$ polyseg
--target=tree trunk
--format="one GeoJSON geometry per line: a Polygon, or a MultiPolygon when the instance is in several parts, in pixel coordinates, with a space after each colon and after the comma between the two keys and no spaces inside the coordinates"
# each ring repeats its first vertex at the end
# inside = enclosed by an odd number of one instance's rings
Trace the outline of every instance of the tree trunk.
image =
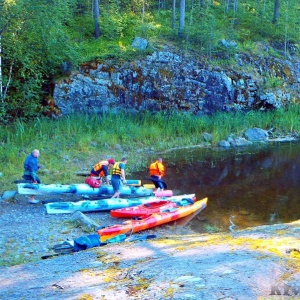
{"type": "Polygon", "coordinates": [[[272,22],[273,24],[277,24],[279,16],[280,0],[275,0],[274,7],[274,13],[272,22]]]}
{"type": "Polygon", "coordinates": [[[172,0],[172,29],[175,29],[176,25],[176,0],[172,0]]]}
{"type": "Polygon", "coordinates": [[[99,1],[97,0],[93,0],[94,3],[93,8],[94,22],[95,26],[94,33],[95,38],[99,38],[100,34],[100,29],[99,18],[100,14],[99,9],[99,1]]]}
{"type": "Polygon", "coordinates": [[[180,8],[179,15],[179,30],[178,34],[181,38],[184,34],[185,24],[185,0],[180,0],[180,6],[179,10],[180,8]]]}
{"type": "Polygon", "coordinates": [[[2,37],[0,33],[0,101],[3,102],[3,96],[2,98],[3,89],[2,74],[2,48],[1,39],[2,37]]]}

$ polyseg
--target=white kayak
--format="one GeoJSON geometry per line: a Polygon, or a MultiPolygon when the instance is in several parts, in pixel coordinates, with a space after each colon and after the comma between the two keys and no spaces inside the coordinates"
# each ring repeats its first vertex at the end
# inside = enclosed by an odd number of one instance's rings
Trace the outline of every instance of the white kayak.
{"type": "MultiPolygon", "coordinates": [[[[18,188],[18,194],[29,195],[52,194],[69,194],[92,195],[99,196],[110,195],[114,195],[113,187],[109,185],[103,185],[98,188],[93,188],[88,185],[84,183],[80,184],[73,184],[69,185],[57,184],[40,184],[22,183],[17,184],[18,188]]],[[[151,189],[140,186],[139,187],[122,185],[120,192],[120,196],[129,196],[127,195],[139,197],[140,196],[149,196],[153,195],[153,191],[151,189]]]]}
{"type": "MultiPolygon", "coordinates": [[[[105,196],[112,196],[114,193],[112,185],[103,185],[98,188],[93,188],[87,184],[84,183],[67,185],[57,184],[42,184],[22,183],[18,183],[18,194],[29,195],[56,194],[75,194],[82,195],[105,196]]],[[[120,190],[120,196],[140,197],[149,196],[172,196],[173,194],[171,190],[164,190],[154,193],[152,189],[141,186],[131,186],[123,185],[120,190]]]]}

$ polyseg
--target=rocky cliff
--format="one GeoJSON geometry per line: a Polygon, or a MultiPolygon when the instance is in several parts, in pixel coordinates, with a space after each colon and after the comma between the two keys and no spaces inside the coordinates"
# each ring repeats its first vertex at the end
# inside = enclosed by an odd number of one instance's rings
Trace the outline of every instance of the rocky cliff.
{"type": "Polygon", "coordinates": [[[185,53],[177,52],[166,47],[161,51],[155,51],[141,59],[119,64],[110,61],[85,63],[75,74],[56,83],[54,94],[55,104],[64,115],[75,111],[86,112],[97,112],[114,111],[122,109],[131,112],[146,110],[155,112],[165,110],[187,111],[196,114],[205,114],[222,111],[278,108],[297,101],[300,89],[300,59],[293,57],[288,60],[273,57],[269,55],[267,50],[263,49],[259,55],[253,55],[242,53],[235,55],[232,65],[224,67],[216,67],[206,62],[200,57],[185,53]]]}

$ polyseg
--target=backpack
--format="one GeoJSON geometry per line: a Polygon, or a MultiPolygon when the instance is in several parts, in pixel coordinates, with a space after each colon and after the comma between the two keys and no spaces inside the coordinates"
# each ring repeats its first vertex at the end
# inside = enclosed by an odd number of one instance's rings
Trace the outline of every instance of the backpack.
{"type": "Polygon", "coordinates": [[[86,177],[85,183],[89,185],[90,187],[95,188],[99,188],[101,185],[101,181],[92,177],[88,177],[87,179],[86,177]]]}

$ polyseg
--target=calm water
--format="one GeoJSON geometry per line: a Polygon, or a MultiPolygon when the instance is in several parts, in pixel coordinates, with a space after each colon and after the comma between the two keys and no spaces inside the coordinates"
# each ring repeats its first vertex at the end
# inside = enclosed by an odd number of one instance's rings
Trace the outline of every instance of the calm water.
{"type": "Polygon", "coordinates": [[[234,225],[233,229],[242,229],[254,226],[294,221],[300,218],[300,143],[283,143],[238,150],[187,149],[174,151],[161,155],[168,170],[165,178],[168,188],[173,190],[174,194],[195,193],[198,199],[208,197],[208,207],[197,215],[190,224],[194,230],[201,231],[228,231],[232,221],[234,225]]]}

